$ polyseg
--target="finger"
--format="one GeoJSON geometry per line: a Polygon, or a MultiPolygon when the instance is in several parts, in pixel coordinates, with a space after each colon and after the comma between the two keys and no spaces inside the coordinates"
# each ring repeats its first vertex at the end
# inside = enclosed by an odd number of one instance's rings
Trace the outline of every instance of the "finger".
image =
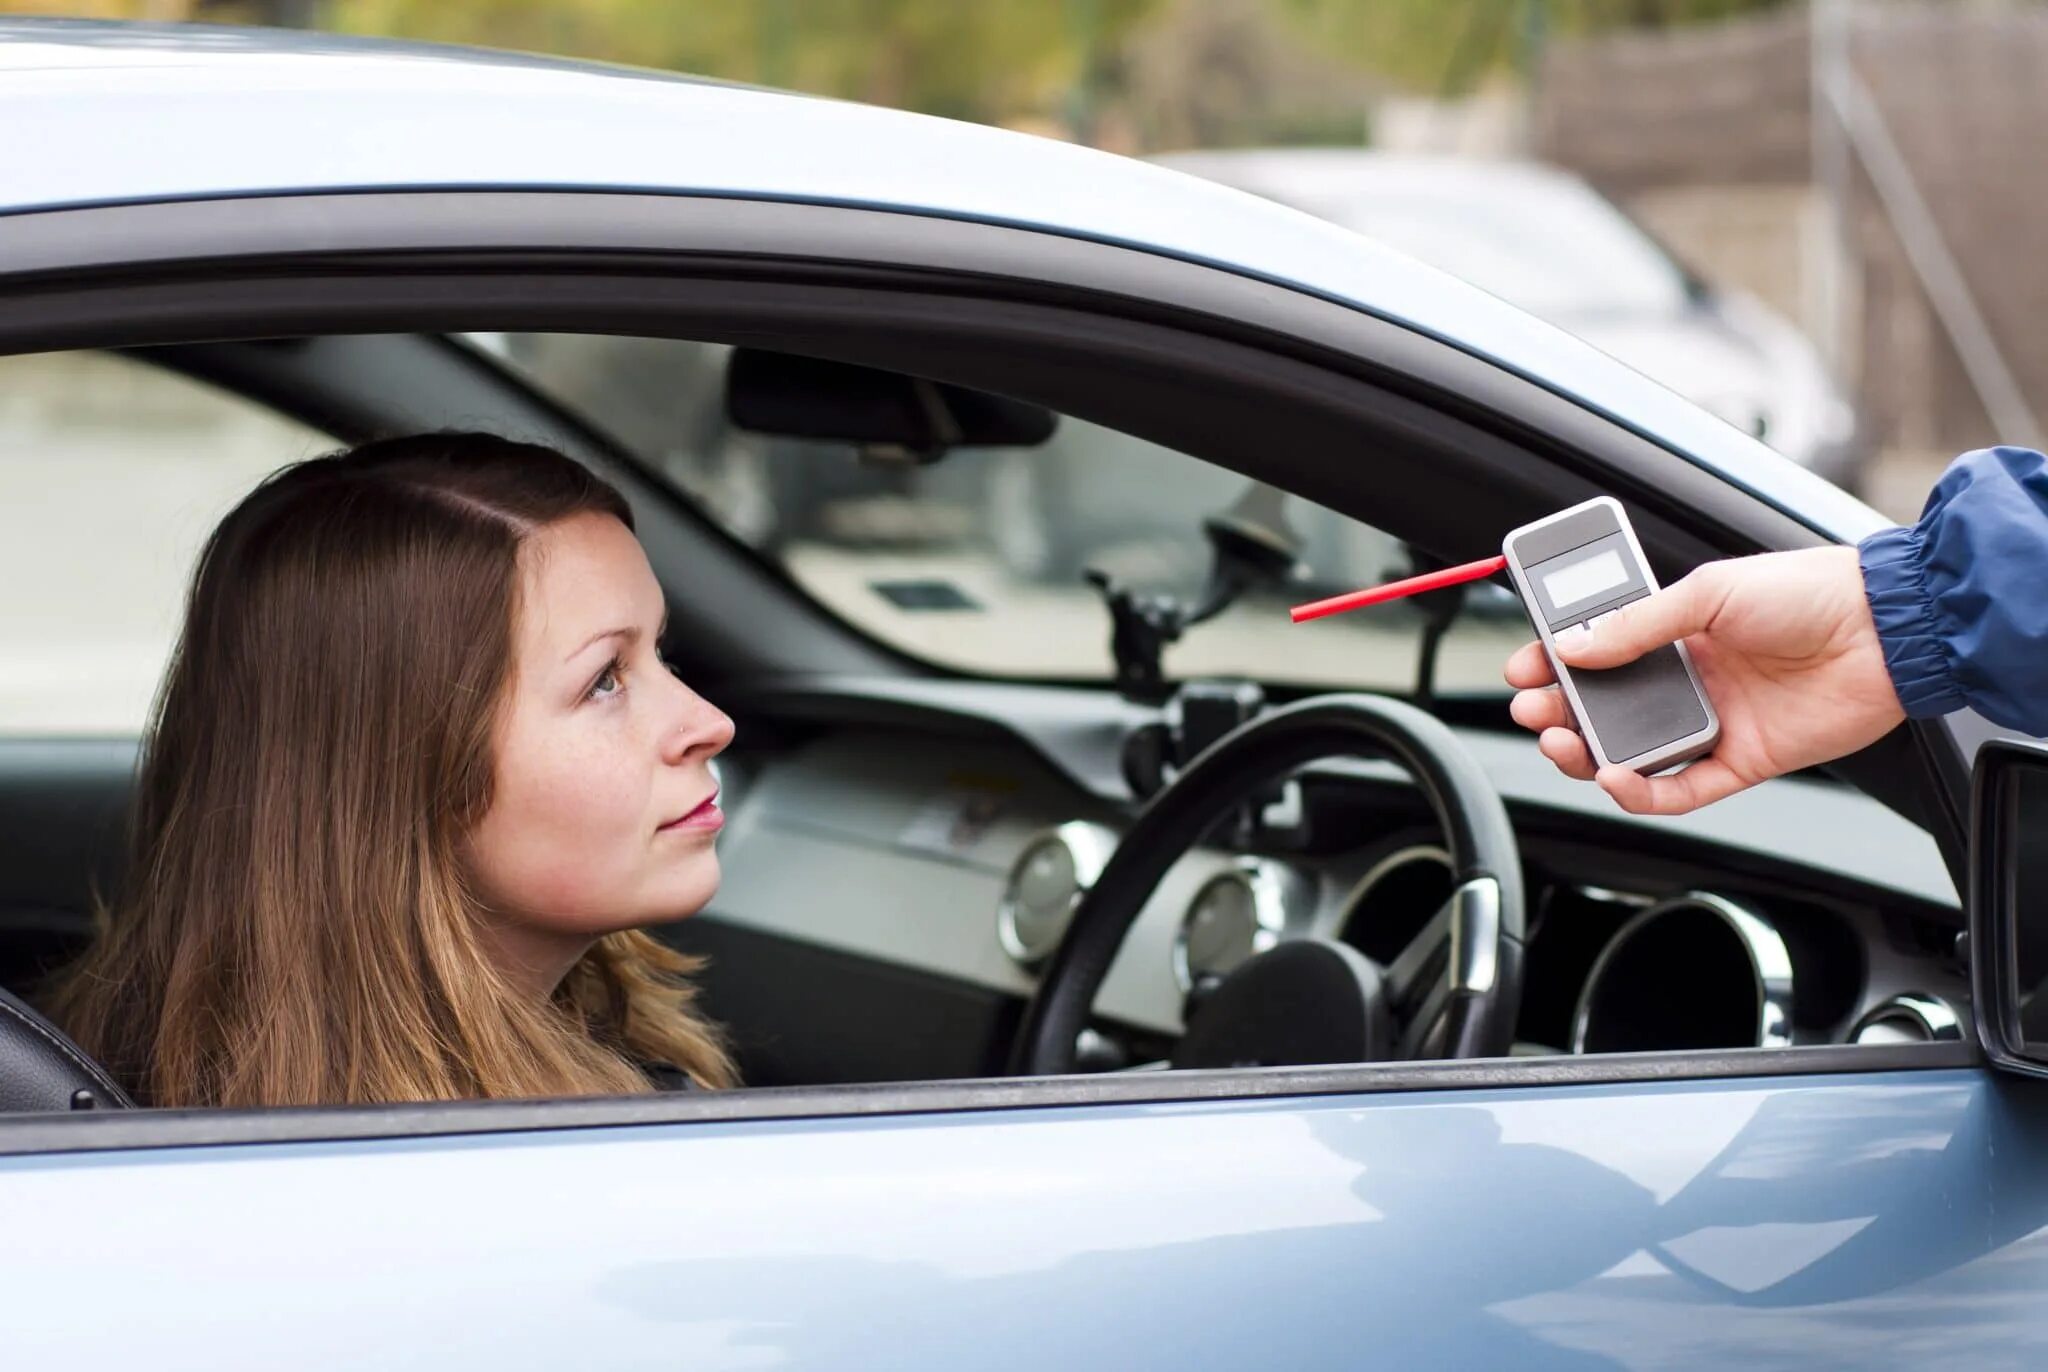
{"type": "Polygon", "coordinates": [[[1551,727],[1573,728],[1573,723],[1567,703],[1558,688],[1552,687],[1518,692],[1510,701],[1510,713],[1515,723],[1538,734],[1551,727]]]}
{"type": "Polygon", "coordinates": [[[1506,683],[1518,689],[1529,689],[1550,685],[1555,679],[1553,667],[1540,642],[1534,640],[1511,654],[1504,669],[1506,683]]]}
{"type": "Polygon", "coordinates": [[[1752,784],[1716,757],[1704,758],[1673,775],[1645,777],[1626,767],[1611,765],[1599,770],[1596,780],[1624,810],[1634,814],[1671,815],[1685,814],[1745,789],[1752,784]]]}
{"type": "Polygon", "coordinates": [[[1646,652],[1707,629],[1725,598],[1725,581],[1716,564],[1707,564],[1665,589],[1631,603],[1590,629],[1576,628],[1557,635],[1556,644],[1561,659],[1570,666],[1594,669],[1617,666],[1635,660],[1646,652]]]}
{"type": "Polygon", "coordinates": [[[1540,750],[1566,775],[1577,780],[1593,780],[1595,776],[1595,764],[1583,739],[1575,732],[1567,728],[1557,727],[1544,730],[1538,740],[1540,750]]]}

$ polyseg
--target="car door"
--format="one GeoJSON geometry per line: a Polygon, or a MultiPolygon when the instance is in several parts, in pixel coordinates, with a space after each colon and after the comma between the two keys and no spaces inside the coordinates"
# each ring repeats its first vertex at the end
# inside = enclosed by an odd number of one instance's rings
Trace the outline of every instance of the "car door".
{"type": "MultiPolygon", "coordinates": [[[[2032,1294],[2042,1258],[2042,1092],[1990,1076],[1966,1045],[1919,1044],[851,1087],[640,1099],[0,1120],[0,1204],[11,1238],[0,1275],[23,1360],[92,1365],[550,1364],[834,1367],[1252,1362],[1346,1368],[1377,1355],[1401,1364],[1722,1366],[1743,1357],[1880,1363],[1959,1349],[1984,1361],[2022,1361],[2048,1334],[2032,1294]]],[[[1173,425],[1115,408],[1178,391],[1184,432],[1229,422],[1185,398],[1198,387],[1347,358],[1374,377],[1464,367],[1479,397],[1571,454],[1550,471],[1488,429],[1459,437],[1499,478],[1468,506],[1589,479],[1639,490],[1668,551],[1721,527],[1792,540],[1787,515],[1559,396],[1346,308],[1223,272],[983,225],[899,224],[881,247],[855,210],[619,204],[634,197],[532,196],[509,221],[505,196],[440,197],[424,220],[406,197],[366,194],[317,206],[322,262],[298,275],[222,204],[100,210],[162,231],[126,240],[151,261],[211,262],[203,290],[131,260],[117,300],[98,260],[74,258],[66,291],[39,282],[0,348],[134,341],[146,306],[149,335],[383,327],[592,327],[725,302],[778,304],[777,282],[692,275],[685,293],[644,261],[547,276],[565,251],[754,245],[798,257],[957,270],[970,258],[1080,294],[1121,273],[1119,301],[1041,312],[1020,286],[988,309],[909,298],[862,301],[812,280],[777,307],[839,307],[839,341],[888,328],[900,363],[973,371],[976,329],[1069,327],[1059,348],[1120,346],[1131,368],[1101,414],[1173,437],[1173,425]],[[407,240],[445,255],[430,280],[364,259],[334,288],[337,251],[385,252],[407,240]],[[1264,331],[1217,342],[1186,323],[1207,288],[1264,331]],[[522,243],[546,242],[514,304],[500,287],[522,243]],[[241,273],[206,236],[226,225],[262,268],[241,273]],[[466,259],[487,243],[498,251],[487,273],[466,259]]],[[[1265,456],[1261,476],[1356,504],[1358,482],[1311,445],[1265,456]]],[[[1453,424],[1447,392],[1386,384],[1382,412],[1453,424]]],[[[1454,552],[1483,519],[1392,490],[1454,552]]],[[[1015,387],[1053,386],[1056,351],[1009,355],[1015,387]]],[[[11,224],[44,272],[66,245],[47,225],[11,224]]],[[[290,235],[295,207],[270,203],[262,232],[290,235]]]]}
{"type": "Polygon", "coordinates": [[[657,1124],[564,1107],[524,1120],[491,1107],[391,1113],[382,1120],[135,1121],[120,1152],[72,1152],[59,1123],[36,1136],[50,1151],[0,1161],[0,1187],[14,1240],[0,1269],[23,1365],[400,1365],[798,1367],[1257,1365],[1352,1367],[1373,1354],[1404,1365],[1721,1367],[1756,1361],[1888,1366],[1938,1347],[1980,1365],[2022,1365],[2042,1346],[2043,1095],[1963,1066],[1860,1072],[1793,1049],[1789,1074],[1644,1083],[1593,1071],[1546,1083],[1508,1067],[1468,1073],[1458,1089],[1377,1090],[1361,1075],[1310,1094],[1181,1101],[1168,1083],[1132,1099],[1060,1105],[1058,1086],[718,1101],[657,1124]],[[117,1291],[122,1317],[79,1347],[79,1327],[117,1291]]]}

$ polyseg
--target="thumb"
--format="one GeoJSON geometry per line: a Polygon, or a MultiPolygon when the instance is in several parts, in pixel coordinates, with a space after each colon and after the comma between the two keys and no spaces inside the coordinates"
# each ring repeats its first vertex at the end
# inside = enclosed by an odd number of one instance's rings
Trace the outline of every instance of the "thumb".
{"type": "Polygon", "coordinates": [[[1648,652],[1705,629],[1718,607],[1719,597],[1701,568],[1669,587],[1634,602],[1590,628],[1576,628],[1556,636],[1557,653],[1569,666],[1595,669],[1612,667],[1631,662],[1648,652]]]}

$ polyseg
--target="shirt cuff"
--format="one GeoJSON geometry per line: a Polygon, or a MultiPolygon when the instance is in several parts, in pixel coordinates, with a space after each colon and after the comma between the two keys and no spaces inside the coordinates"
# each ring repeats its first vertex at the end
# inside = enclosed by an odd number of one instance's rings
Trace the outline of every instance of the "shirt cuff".
{"type": "Polygon", "coordinates": [[[1926,584],[1921,531],[1916,527],[1895,527],[1870,535],[1857,546],[1866,596],[1882,646],[1888,674],[1908,718],[1931,718],[1966,708],[1967,702],[1959,687],[1945,640],[1938,630],[1926,584]]]}

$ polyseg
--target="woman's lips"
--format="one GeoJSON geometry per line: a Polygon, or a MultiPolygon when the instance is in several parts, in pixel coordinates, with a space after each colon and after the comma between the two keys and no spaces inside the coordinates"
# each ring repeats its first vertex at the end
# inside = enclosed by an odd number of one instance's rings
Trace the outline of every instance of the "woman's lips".
{"type": "Polygon", "coordinates": [[[716,793],[685,815],[660,825],[657,832],[668,832],[687,829],[705,831],[715,831],[723,827],[724,817],[716,802],[718,798],[716,793]]]}

